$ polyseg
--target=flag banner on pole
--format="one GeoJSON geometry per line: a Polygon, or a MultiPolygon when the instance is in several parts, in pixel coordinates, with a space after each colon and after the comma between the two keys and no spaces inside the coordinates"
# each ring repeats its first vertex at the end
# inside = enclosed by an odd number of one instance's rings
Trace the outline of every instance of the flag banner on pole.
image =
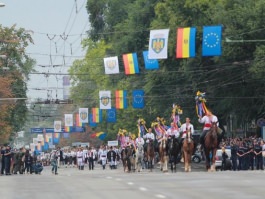
{"type": "Polygon", "coordinates": [[[140,108],[138,109],[144,108],[144,90],[133,90],[132,94],[133,98],[133,102],[132,104],[133,108],[140,108]]]}
{"type": "Polygon", "coordinates": [[[100,105],[100,109],[111,109],[111,91],[99,91],[99,95],[100,103],[99,101],[100,105]]]}
{"type": "Polygon", "coordinates": [[[96,127],[97,125],[97,123],[93,122],[93,114],[91,114],[93,113],[89,114],[89,126],[92,127],[96,127]]]}
{"type": "Polygon", "coordinates": [[[65,114],[65,126],[73,126],[73,114],[65,114]]]}
{"type": "Polygon", "coordinates": [[[67,126],[65,126],[64,129],[64,134],[65,132],[68,133],[72,132],[73,127],[67,126]]]}
{"type": "Polygon", "coordinates": [[[204,26],[203,28],[203,32],[202,51],[202,56],[220,56],[222,53],[221,47],[222,41],[222,26],[204,26]]]}
{"type": "Polygon", "coordinates": [[[196,28],[192,27],[187,27],[189,28],[178,28],[177,31],[177,39],[176,54],[176,58],[184,58],[195,57],[195,44],[196,32],[196,28]]]}
{"type": "Polygon", "coordinates": [[[93,122],[98,123],[100,123],[102,120],[102,110],[98,108],[92,108],[93,122]]]}
{"type": "Polygon", "coordinates": [[[116,90],[115,93],[116,105],[116,109],[126,109],[128,107],[127,100],[127,91],[125,90],[116,90]]]}
{"type": "Polygon", "coordinates": [[[119,68],[118,57],[116,56],[114,57],[112,57],[104,58],[104,60],[105,74],[118,74],[119,72],[119,68]]]}
{"type": "Polygon", "coordinates": [[[112,109],[108,109],[107,112],[107,122],[111,123],[115,123],[116,121],[116,108],[110,108],[112,109]]]}
{"type": "Polygon", "coordinates": [[[79,114],[80,122],[84,123],[88,123],[88,108],[79,108],[79,114]]]}
{"type": "Polygon", "coordinates": [[[143,51],[144,62],[145,64],[145,69],[149,70],[158,69],[159,69],[159,64],[157,59],[149,59],[148,56],[148,51],[143,51]]]}
{"type": "Polygon", "coordinates": [[[137,54],[135,53],[130,53],[128,54],[123,54],[123,60],[124,64],[125,72],[126,75],[135,74],[139,73],[139,68],[137,54]]]}
{"type": "Polygon", "coordinates": [[[58,144],[60,140],[60,133],[54,133],[53,136],[53,144],[58,144]]]}
{"type": "Polygon", "coordinates": [[[79,113],[76,113],[75,116],[75,126],[80,127],[82,127],[82,123],[79,116],[79,113]]]}
{"type": "Polygon", "coordinates": [[[61,121],[54,121],[54,132],[61,132],[61,127],[62,129],[61,122],[61,121]]]}
{"type": "Polygon", "coordinates": [[[91,138],[97,138],[101,140],[104,140],[107,135],[107,133],[105,132],[97,132],[90,135],[91,138]]]}
{"type": "Polygon", "coordinates": [[[148,52],[149,50],[148,58],[151,59],[167,59],[168,55],[168,41],[169,29],[161,29],[157,30],[151,30],[150,32],[149,47],[148,52]]]}

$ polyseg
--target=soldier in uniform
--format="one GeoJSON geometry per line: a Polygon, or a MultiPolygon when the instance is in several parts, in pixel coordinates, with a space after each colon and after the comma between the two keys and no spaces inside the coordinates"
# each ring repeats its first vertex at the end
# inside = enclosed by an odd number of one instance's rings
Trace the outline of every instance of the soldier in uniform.
{"type": "Polygon", "coordinates": [[[235,142],[236,141],[232,141],[231,144],[231,154],[232,166],[232,170],[236,171],[237,169],[237,165],[238,167],[237,163],[237,159],[238,147],[235,142]]]}
{"type": "Polygon", "coordinates": [[[11,170],[11,159],[12,155],[11,148],[10,146],[7,146],[4,152],[4,156],[5,160],[4,159],[5,165],[5,174],[7,175],[11,175],[10,168],[11,170]]]}
{"type": "Polygon", "coordinates": [[[95,155],[92,149],[92,147],[89,147],[87,154],[88,156],[88,160],[89,170],[93,170],[94,168],[94,157],[95,155]]]}
{"type": "Polygon", "coordinates": [[[259,142],[257,142],[254,146],[254,151],[256,158],[256,169],[259,170],[259,169],[264,170],[263,164],[262,153],[262,148],[260,140],[259,142]]]}

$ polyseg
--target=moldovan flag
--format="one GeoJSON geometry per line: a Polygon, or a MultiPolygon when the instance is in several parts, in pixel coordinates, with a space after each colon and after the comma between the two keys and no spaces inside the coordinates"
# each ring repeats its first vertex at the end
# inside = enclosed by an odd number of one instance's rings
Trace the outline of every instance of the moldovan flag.
{"type": "Polygon", "coordinates": [[[149,59],[148,56],[148,51],[143,51],[144,62],[145,64],[145,69],[150,70],[155,69],[159,69],[159,64],[157,59],[149,59]]]}
{"type": "Polygon", "coordinates": [[[98,123],[102,121],[102,110],[101,110],[98,108],[92,108],[93,122],[98,123]]]}
{"type": "Polygon", "coordinates": [[[61,127],[62,129],[61,125],[61,121],[54,121],[54,132],[61,132],[61,127]]]}
{"type": "Polygon", "coordinates": [[[222,39],[222,26],[204,26],[203,28],[203,32],[202,51],[202,56],[220,56],[222,53],[221,49],[222,39]]]}
{"type": "Polygon", "coordinates": [[[167,59],[168,49],[168,41],[169,29],[161,29],[157,30],[152,30],[150,31],[149,48],[148,53],[149,51],[148,58],[151,59],[167,59]]]}
{"type": "Polygon", "coordinates": [[[91,112],[89,115],[89,126],[92,127],[96,127],[97,125],[97,123],[93,122],[93,115],[91,112]]]}
{"type": "MultiPolygon", "coordinates": [[[[75,116],[75,126],[80,127],[82,127],[82,123],[79,116],[79,113],[76,113],[75,116]]],[[[65,131],[68,132],[70,131],[65,131]]],[[[70,128],[69,127],[69,129],[70,129],[70,128]]]]}
{"type": "Polygon", "coordinates": [[[116,105],[116,109],[126,109],[128,107],[127,102],[127,91],[125,90],[116,90],[115,93],[116,105]]]}
{"type": "Polygon", "coordinates": [[[73,126],[73,114],[65,114],[65,126],[73,126]]]}
{"type": "Polygon", "coordinates": [[[100,107],[100,109],[111,109],[111,91],[99,91],[100,107]]]}
{"type": "Polygon", "coordinates": [[[118,74],[119,72],[119,68],[118,57],[116,56],[114,57],[112,57],[104,58],[104,60],[105,74],[118,74]]]}
{"type": "Polygon", "coordinates": [[[126,75],[135,74],[139,73],[139,67],[138,63],[137,54],[135,53],[132,53],[128,54],[123,54],[123,60],[124,64],[125,72],[126,75]]]}
{"type": "Polygon", "coordinates": [[[195,57],[195,44],[196,28],[192,27],[188,28],[178,28],[177,31],[177,39],[176,54],[176,58],[184,58],[195,57]]]}

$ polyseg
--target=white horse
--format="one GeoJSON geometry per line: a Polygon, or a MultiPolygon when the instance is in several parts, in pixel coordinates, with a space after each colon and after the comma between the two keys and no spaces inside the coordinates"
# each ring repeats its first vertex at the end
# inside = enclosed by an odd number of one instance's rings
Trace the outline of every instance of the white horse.
{"type": "Polygon", "coordinates": [[[139,171],[137,172],[140,172],[142,167],[144,156],[144,149],[143,144],[139,143],[138,142],[136,151],[135,164],[135,169],[139,171]]]}

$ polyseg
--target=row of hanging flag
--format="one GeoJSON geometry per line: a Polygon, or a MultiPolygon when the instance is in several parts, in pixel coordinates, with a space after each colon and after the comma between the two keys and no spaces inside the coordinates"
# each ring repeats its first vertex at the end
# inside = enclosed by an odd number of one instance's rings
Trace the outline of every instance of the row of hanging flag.
{"type": "MultiPolygon", "coordinates": [[[[145,65],[145,69],[158,69],[159,67],[158,59],[168,59],[168,41],[169,29],[161,29],[157,30],[150,30],[149,46],[148,51],[143,51],[143,56],[145,65]]],[[[195,57],[196,53],[196,27],[188,27],[184,28],[177,28],[176,45],[176,58],[186,58],[195,57]]],[[[202,49],[202,56],[221,56],[222,52],[222,25],[216,26],[203,26],[202,49]]],[[[126,75],[137,74],[139,73],[139,65],[138,60],[137,53],[133,53],[123,54],[122,57],[124,66],[124,70],[126,75]]],[[[104,58],[105,74],[119,74],[119,68],[118,55],[113,57],[104,58]]]]}
{"type": "MultiPolygon", "coordinates": [[[[115,93],[115,105],[116,109],[126,109],[128,106],[128,94],[127,90],[116,90],[115,93]]],[[[132,93],[132,107],[138,109],[140,109],[144,108],[145,105],[144,100],[144,90],[133,90],[132,93]]],[[[111,97],[111,91],[99,91],[99,108],[102,109],[110,109],[112,108],[111,97]]]]}

